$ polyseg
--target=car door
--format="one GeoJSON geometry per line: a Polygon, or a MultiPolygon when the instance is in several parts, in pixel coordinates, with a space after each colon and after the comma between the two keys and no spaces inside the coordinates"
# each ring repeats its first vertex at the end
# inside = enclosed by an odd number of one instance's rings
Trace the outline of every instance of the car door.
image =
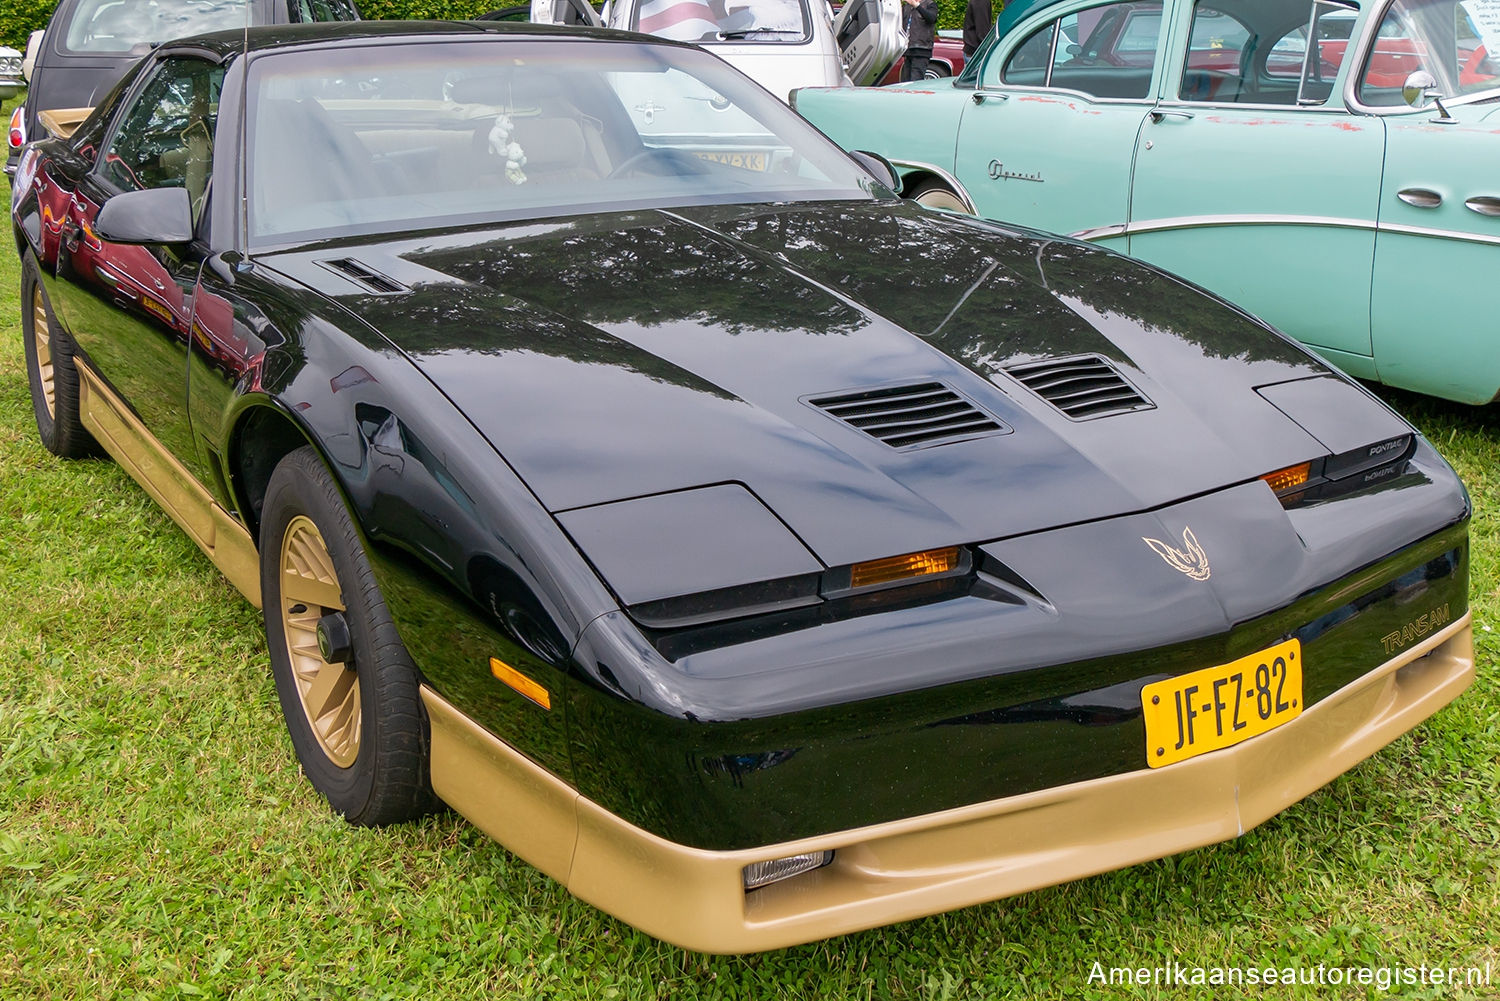
{"type": "Polygon", "coordinates": [[[1213,0],[1180,0],[1165,98],[1149,117],[1137,145],[1127,252],[1180,274],[1220,294],[1326,354],[1357,375],[1373,377],[1370,340],[1370,262],[1374,249],[1374,222],[1381,181],[1384,130],[1381,119],[1346,108],[1341,93],[1355,17],[1345,4],[1274,0],[1252,6],[1213,0]],[[1318,43],[1308,58],[1308,25],[1318,43]]]}
{"type": "Polygon", "coordinates": [[[94,224],[101,208],[112,197],[130,191],[170,187],[187,188],[197,218],[207,201],[222,66],[195,56],[168,55],[138,79],[106,136],[92,171],[82,178],[69,200],[58,257],[56,286],[69,330],[94,367],[135,412],[145,426],[180,462],[195,470],[198,465],[186,408],[187,360],[195,285],[202,256],[199,246],[143,246],[112,243],[100,237],[94,224]]]}
{"type": "Polygon", "coordinates": [[[1495,294],[1489,283],[1500,254],[1500,179],[1495,168],[1500,120],[1493,103],[1500,93],[1500,50],[1500,4],[1478,0],[1417,5],[1399,0],[1387,6],[1359,82],[1357,98],[1385,118],[1387,147],[1376,237],[1372,307],[1372,348],[1381,379],[1425,392],[1478,404],[1490,401],[1500,389],[1500,350],[1496,350],[1495,294]],[[1400,84],[1414,71],[1429,72],[1447,98],[1451,122],[1429,103],[1413,110],[1399,96],[1400,84]]]}
{"type": "Polygon", "coordinates": [[[1162,4],[1158,2],[1089,2],[1066,0],[1017,23],[986,60],[972,98],[963,110],[957,142],[955,172],[981,215],[1064,233],[1109,227],[1122,229],[1127,218],[1131,171],[1137,136],[1155,100],[1161,66],[1162,4]]]}
{"type": "Polygon", "coordinates": [[[905,49],[906,36],[902,26],[902,0],[848,0],[839,10],[833,21],[833,31],[844,71],[856,86],[872,85],[881,80],[905,49]]]}

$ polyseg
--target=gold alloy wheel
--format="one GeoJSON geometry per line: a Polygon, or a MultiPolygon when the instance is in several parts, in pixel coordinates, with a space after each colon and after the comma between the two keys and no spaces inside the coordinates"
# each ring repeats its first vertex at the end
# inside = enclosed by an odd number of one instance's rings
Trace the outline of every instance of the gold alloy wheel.
{"type": "Polygon", "coordinates": [[[319,648],[316,625],[322,616],[345,609],[332,559],[322,536],[312,520],[300,514],[291,521],[283,536],[279,562],[282,620],[292,673],[304,713],[323,751],[335,765],[343,769],[352,766],[359,751],[361,720],[360,689],[357,672],[349,665],[325,662],[319,648]]]}
{"type": "Polygon", "coordinates": [[[50,328],[47,311],[39,282],[33,289],[33,339],[43,397],[49,418],[56,419],[55,390],[55,378],[51,347],[50,328]]]}

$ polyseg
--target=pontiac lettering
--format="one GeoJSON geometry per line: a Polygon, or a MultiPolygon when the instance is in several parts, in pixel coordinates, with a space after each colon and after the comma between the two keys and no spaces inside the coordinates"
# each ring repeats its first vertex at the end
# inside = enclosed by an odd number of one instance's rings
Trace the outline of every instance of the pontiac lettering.
{"type": "Polygon", "coordinates": [[[1403,649],[1452,620],[1449,605],[1445,604],[1404,624],[1400,630],[1389,633],[1382,637],[1381,641],[1385,652],[1391,654],[1403,649]]]}

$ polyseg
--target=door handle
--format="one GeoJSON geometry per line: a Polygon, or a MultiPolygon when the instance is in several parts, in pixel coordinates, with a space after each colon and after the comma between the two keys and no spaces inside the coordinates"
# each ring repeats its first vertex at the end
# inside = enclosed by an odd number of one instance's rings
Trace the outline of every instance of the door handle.
{"type": "Polygon", "coordinates": [[[1431,209],[1441,206],[1443,199],[1441,194],[1430,189],[1415,187],[1409,187],[1397,191],[1397,198],[1403,202],[1414,207],[1431,209]]]}
{"type": "Polygon", "coordinates": [[[1492,196],[1477,196],[1467,199],[1465,204],[1468,209],[1482,215],[1489,216],[1500,216],[1500,197],[1492,196]]]}
{"type": "Polygon", "coordinates": [[[1191,112],[1173,109],[1166,109],[1154,108],[1149,113],[1153,124],[1160,124],[1165,119],[1169,117],[1187,120],[1191,120],[1194,116],[1191,112]]]}
{"type": "Polygon", "coordinates": [[[1002,92],[989,92],[980,90],[976,90],[971,97],[974,104],[980,105],[991,99],[998,101],[1004,101],[1008,100],[1009,95],[1002,92]]]}

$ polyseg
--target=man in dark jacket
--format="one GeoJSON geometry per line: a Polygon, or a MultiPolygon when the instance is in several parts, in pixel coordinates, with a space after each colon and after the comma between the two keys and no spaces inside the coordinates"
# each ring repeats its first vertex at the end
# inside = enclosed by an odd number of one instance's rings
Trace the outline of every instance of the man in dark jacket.
{"type": "Polygon", "coordinates": [[[989,32],[993,22],[992,0],[968,0],[963,23],[963,51],[966,58],[972,56],[989,32]]]}
{"type": "Polygon", "coordinates": [[[902,82],[924,79],[931,56],[934,36],[934,26],[938,18],[937,0],[902,0],[907,7],[905,22],[908,39],[901,76],[902,82]]]}

